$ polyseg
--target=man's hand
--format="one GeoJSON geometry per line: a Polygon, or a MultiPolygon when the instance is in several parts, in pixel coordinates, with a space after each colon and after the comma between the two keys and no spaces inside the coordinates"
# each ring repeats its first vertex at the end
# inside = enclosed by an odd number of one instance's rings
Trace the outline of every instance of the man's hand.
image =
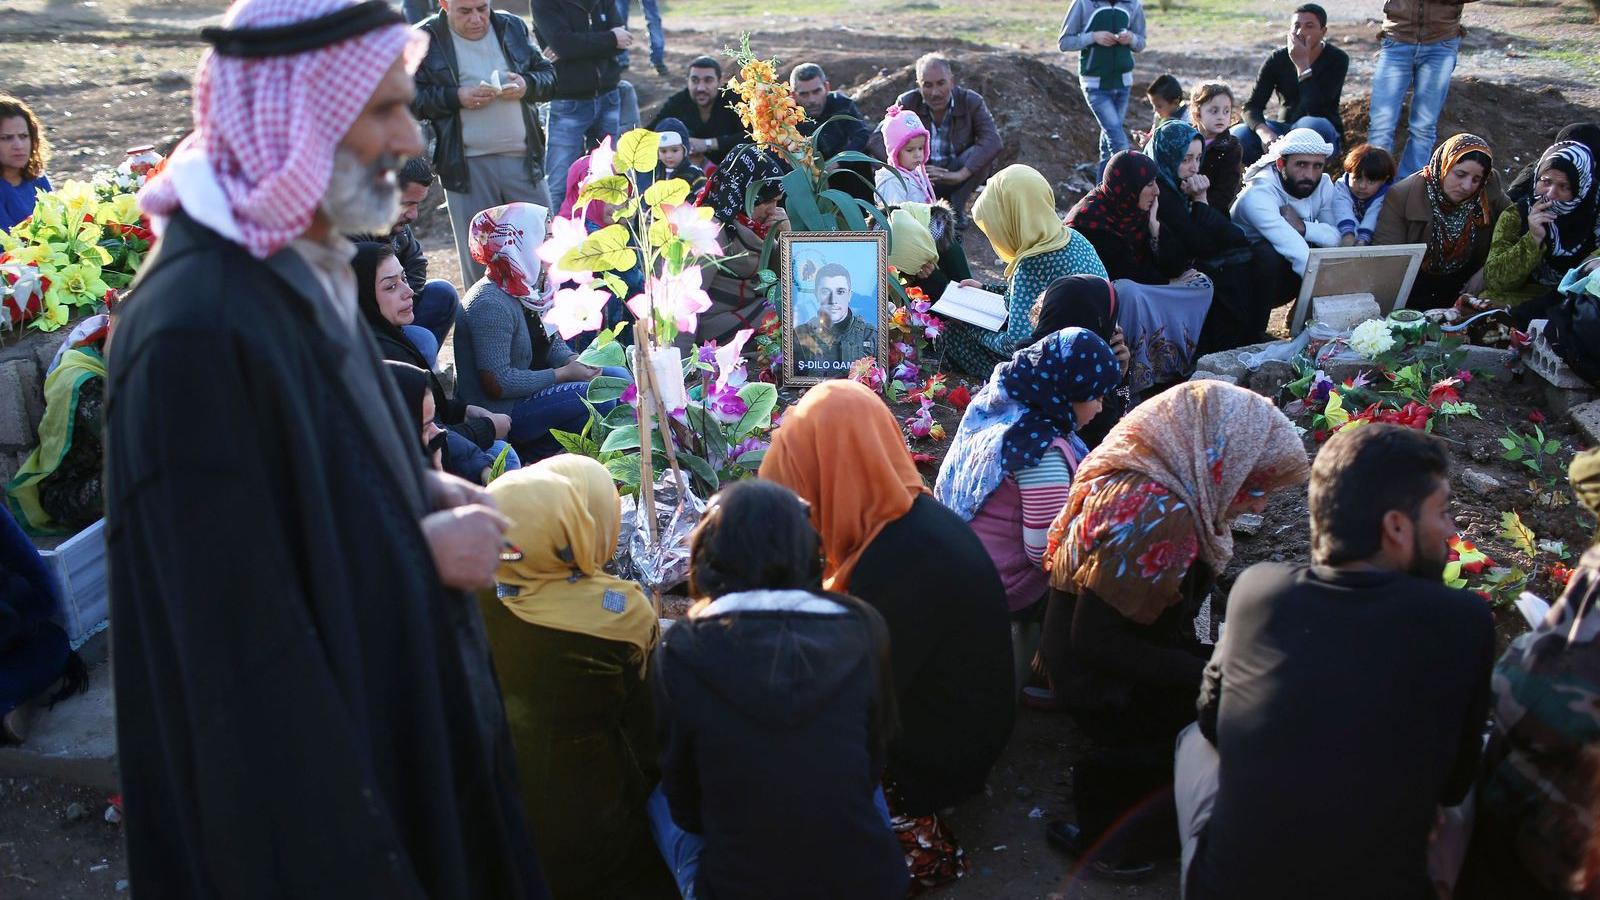
{"type": "Polygon", "coordinates": [[[497,92],[491,87],[483,85],[475,86],[462,86],[458,88],[458,98],[463,109],[480,109],[492,102],[497,96],[497,92]]]}
{"type": "Polygon", "coordinates": [[[1264,152],[1280,137],[1271,128],[1264,124],[1256,127],[1255,131],[1261,142],[1264,152]]]}
{"type": "Polygon", "coordinates": [[[503,86],[498,96],[503,99],[518,100],[525,96],[527,89],[527,83],[521,76],[513,72],[509,72],[505,75],[508,80],[503,86]]]}
{"type": "Polygon", "coordinates": [[[1134,38],[1133,34],[1129,31],[1124,30],[1118,33],[1115,37],[1115,43],[1122,45],[1131,45],[1134,38]]]}
{"type": "Polygon", "coordinates": [[[567,383],[591,380],[600,374],[600,370],[581,362],[576,356],[556,370],[556,383],[567,383]]]}
{"type": "Polygon", "coordinates": [[[615,39],[618,50],[631,48],[634,42],[633,37],[629,31],[622,27],[614,27],[611,31],[615,39]]]}
{"type": "Polygon", "coordinates": [[[692,155],[703,155],[710,151],[710,140],[691,137],[688,142],[689,152],[692,155]]]}
{"type": "Polygon", "coordinates": [[[1197,173],[1183,180],[1182,184],[1183,192],[1193,200],[1204,202],[1206,198],[1210,185],[1209,179],[1205,176],[1197,173]]]}
{"type": "Polygon", "coordinates": [[[969,278],[962,280],[958,283],[963,286],[979,289],[983,289],[983,283],[975,279],[969,278]]]}
{"type": "Polygon", "coordinates": [[[553,47],[546,47],[541,51],[541,55],[548,61],[553,63],[559,61],[559,54],[555,51],[553,47]]]}
{"type": "Polygon", "coordinates": [[[1306,71],[1311,64],[1310,48],[1305,38],[1300,35],[1290,34],[1287,47],[1289,57],[1296,69],[1297,73],[1306,71]]]}
{"type": "Polygon", "coordinates": [[[1546,242],[1548,235],[1548,226],[1556,220],[1557,214],[1553,211],[1551,201],[1541,199],[1532,204],[1527,221],[1528,233],[1534,237],[1538,243],[1542,244],[1546,242]]]}
{"type": "Polygon", "coordinates": [[[970,170],[964,167],[958,170],[952,170],[937,168],[937,176],[934,172],[935,167],[928,167],[929,180],[937,184],[952,185],[959,185],[970,178],[970,170]]]}
{"type": "Polygon", "coordinates": [[[474,590],[493,585],[504,534],[511,523],[505,516],[488,506],[473,504],[432,513],[424,518],[421,523],[435,566],[444,585],[461,590],[474,590]]]}
{"type": "Polygon", "coordinates": [[[504,440],[508,434],[511,420],[508,415],[494,413],[481,407],[468,405],[465,411],[466,417],[470,419],[487,419],[493,423],[497,440],[504,440]]]}
{"type": "Polygon", "coordinates": [[[1110,32],[1106,31],[1091,32],[1090,36],[1094,43],[1101,46],[1110,47],[1118,44],[1117,36],[1110,32]]]}
{"type": "Polygon", "coordinates": [[[1305,233],[1305,224],[1295,209],[1292,206],[1286,205],[1280,208],[1280,213],[1286,222],[1298,232],[1302,237],[1305,233]]]}

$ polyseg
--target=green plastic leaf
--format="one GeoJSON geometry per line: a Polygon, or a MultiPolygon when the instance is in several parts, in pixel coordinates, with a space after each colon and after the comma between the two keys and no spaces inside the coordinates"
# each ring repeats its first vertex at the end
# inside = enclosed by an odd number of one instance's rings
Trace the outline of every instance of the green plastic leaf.
{"type": "Polygon", "coordinates": [[[1461,575],[1463,564],[1459,561],[1450,561],[1446,565],[1442,574],[1442,579],[1447,586],[1453,588],[1465,588],[1468,582],[1461,575]]]}
{"type": "Polygon", "coordinates": [[[1509,461],[1517,461],[1522,459],[1524,454],[1520,447],[1512,446],[1502,456],[1509,461]]]}
{"type": "Polygon", "coordinates": [[[734,428],[734,441],[742,440],[757,431],[769,428],[779,394],[775,385],[762,382],[748,383],[738,391],[738,395],[749,407],[734,428]]]}
{"type": "Polygon", "coordinates": [[[1500,519],[1501,529],[1498,536],[1506,539],[1517,549],[1530,556],[1537,555],[1535,534],[1523,522],[1518,513],[1514,510],[1503,512],[1500,519]]]}
{"type": "Polygon", "coordinates": [[[630,189],[628,179],[622,175],[611,175],[595,179],[583,186],[578,196],[578,204],[596,200],[613,205],[622,205],[628,200],[630,189]]]}
{"type": "Polygon", "coordinates": [[[683,452],[679,452],[678,457],[679,464],[688,468],[696,477],[700,479],[708,495],[715,492],[720,485],[720,480],[715,470],[706,460],[694,454],[683,452]]]}
{"type": "MultiPolygon", "coordinates": [[[[621,344],[613,342],[602,346],[592,345],[579,355],[579,360],[587,365],[598,367],[623,367],[626,363],[626,353],[621,344]]],[[[604,402],[615,397],[607,397],[600,399],[595,399],[594,388],[591,382],[588,396],[592,402],[604,402]]],[[[610,378],[610,376],[599,376],[603,378],[610,378]]],[[[612,378],[612,380],[624,380],[622,379],[612,378]]]]}
{"type": "Polygon", "coordinates": [[[491,465],[488,481],[492,482],[505,474],[505,469],[511,449],[511,445],[507,443],[496,457],[491,465]]]}
{"type": "MultiPolygon", "coordinates": [[[[586,395],[591,403],[601,403],[619,400],[631,382],[621,377],[601,375],[590,381],[586,395]]],[[[621,344],[611,344],[602,350],[608,349],[613,350],[620,356],[623,352],[621,344]]],[[[599,363],[590,363],[585,359],[586,364],[597,365],[599,363]]]]}
{"type": "Polygon", "coordinates": [[[644,195],[644,202],[651,207],[657,207],[682,204],[688,197],[692,186],[684,179],[671,179],[663,181],[654,182],[646,191],[644,195]]]}
{"type": "Polygon", "coordinates": [[[735,461],[736,464],[752,472],[757,471],[767,452],[766,448],[752,450],[740,455],[735,461]]]}
{"type": "Polygon", "coordinates": [[[568,453],[585,456],[593,456],[596,450],[592,441],[582,435],[556,429],[552,429],[549,433],[556,442],[568,453]]]}
{"type": "Polygon", "coordinates": [[[796,169],[777,179],[784,189],[783,206],[789,216],[793,230],[810,232],[839,230],[837,218],[833,216],[825,216],[817,205],[809,175],[804,169],[796,169]]]}
{"type": "Polygon", "coordinates": [[[1547,454],[1551,454],[1559,452],[1560,448],[1559,440],[1551,439],[1544,444],[1544,452],[1547,454]]]}
{"type": "Polygon", "coordinates": [[[619,404],[605,415],[601,422],[602,426],[607,429],[614,429],[626,426],[631,423],[636,423],[637,413],[635,408],[626,404],[619,404]]]}
{"type": "Polygon", "coordinates": [[[657,167],[660,135],[654,131],[642,128],[637,128],[623,135],[617,142],[614,160],[614,166],[619,170],[629,170],[640,173],[652,172],[657,167]]]}
{"type": "Polygon", "coordinates": [[[763,268],[756,273],[756,279],[758,283],[763,286],[771,285],[777,282],[777,275],[770,269],[763,268]]]}
{"type": "Polygon", "coordinates": [[[630,424],[620,427],[610,433],[600,447],[601,452],[636,450],[640,448],[640,435],[637,423],[630,424]]]}
{"type": "Polygon", "coordinates": [[[607,469],[618,485],[620,493],[629,494],[636,492],[639,488],[641,483],[640,462],[641,457],[637,454],[626,454],[613,459],[605,463],[607,469]]]}
{"type": "Polygon", "coordinates": [[[625,225],[613,224],[589,235],[580,246],[573,249],[563,256],[558,267],[566,271],[581,272],[627,271],[637,264],[637,252],[629,245],[630,235],[625,225]]]}

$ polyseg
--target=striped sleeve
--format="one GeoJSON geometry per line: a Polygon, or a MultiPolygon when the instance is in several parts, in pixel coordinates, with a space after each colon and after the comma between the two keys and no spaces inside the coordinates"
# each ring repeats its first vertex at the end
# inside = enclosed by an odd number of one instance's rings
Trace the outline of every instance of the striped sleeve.
{"type": "Polygon", "coordinates": [[[1071,488],[1073,470],[1059,447],[1052,447],[1036,465],[1014,473],[1021,497],[1024,549],[1031,563],[1041,566],[1046,547],[1048,530],[1055,517],[1065,505],[1071,488]]]}

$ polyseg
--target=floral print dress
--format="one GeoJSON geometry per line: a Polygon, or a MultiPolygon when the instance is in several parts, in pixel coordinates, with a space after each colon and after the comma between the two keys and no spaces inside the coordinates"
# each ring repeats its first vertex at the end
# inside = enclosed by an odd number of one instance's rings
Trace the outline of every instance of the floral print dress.
{"type": "Polygon", "coordinates": [[[979,377],[989,377],[995,365],[1010,359],[1015,351],[1028,343],[1033,331],[1031,310],[1040,293],[1059,277],[1083,274],[1107,277],[1107,273],[1092,245],[1080,234],[1072,231],[1069,243],[1064,248],[1022,259],[1007,285],[985,285],[986,290],[1004,293],[1008,310],[1008,318],[1003,332],[993,332],[955,320],[948,322],[946,339],[946,358],[964,373],[979,377]]]}

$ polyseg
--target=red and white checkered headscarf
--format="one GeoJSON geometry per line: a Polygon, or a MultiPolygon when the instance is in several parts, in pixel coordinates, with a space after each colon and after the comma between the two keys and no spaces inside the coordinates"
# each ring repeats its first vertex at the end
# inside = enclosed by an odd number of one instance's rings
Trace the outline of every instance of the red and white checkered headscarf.
{"type": "MultiPolygon", "coordinates": [[[[426,41],[423,35],[400,23],[381,27],[326,47],[285,56],[249,59],[223,56],[207,49],[199,65],[194,90],[194,132],[181,143],[167,169],[143,188],[138,198],[143,211],[162,220],[181,207],[209,226],[231,219],[236,229],[221,228],[258,258],[266,258],[306,231],[328,186],[336,150],[384,75],[414,40],[426,41]],[[198,190],[181,190],[178,182],[187,176],[201,183],[208,180],[199,168],[208,169],[211,183],[198,190]],[[194,208],[213,205],[218,187],[226,210],[194,208]]],[[[322,16],[353,4],[355,0],[237,0],[223,17],[225,28],[281,26],[322,16]]]]}

